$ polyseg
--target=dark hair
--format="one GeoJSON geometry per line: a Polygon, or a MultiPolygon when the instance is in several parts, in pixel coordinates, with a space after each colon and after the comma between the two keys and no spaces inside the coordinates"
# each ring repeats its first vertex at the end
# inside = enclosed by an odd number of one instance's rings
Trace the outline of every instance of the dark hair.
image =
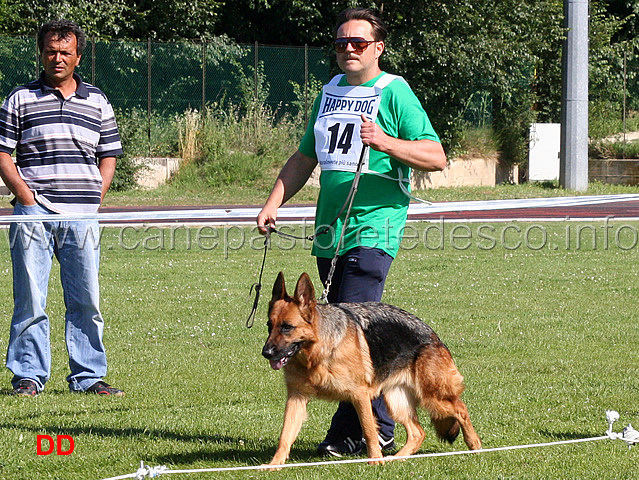
{"type": "Polygon", "coordinates": [[[348,8],[339,13],[337,17],[335,31],[337,31],[341,25],[351,20],[364,20],[369,22],[373,28],[374,41],[385,41],[388,32],[385,24],[384,23],[374,10],[367,8],[348,8]]]}
{"type": "Polygon", "coordinates": [[[38,48],[42,54],[44,47],[45,36],[50,33],[54,34],[56,38],[65,39],[74,34],[77,40],[77,54],[81,56],[86,44],[86,37],[82,29],[76,24],[67,20],[62,19],[58,20],[52,21],[41,26],[38,32],[37,39],[38,48]]]}

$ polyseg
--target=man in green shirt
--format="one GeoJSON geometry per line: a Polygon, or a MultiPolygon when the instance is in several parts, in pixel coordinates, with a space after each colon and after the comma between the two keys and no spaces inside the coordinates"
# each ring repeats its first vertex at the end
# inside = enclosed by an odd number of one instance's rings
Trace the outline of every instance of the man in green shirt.
{"type": "MultiPolygon", "coordinates": [[[[387,31],[381,19],[371,9],[353,8],[339,13],[337,20],[335,47],[338,65],[344,73],[332,79],[315,101],[310,122],[298,149],[289,159],[278,176],[272,191],[256,221],[262,233],[275,226],[278,208],[302,188],[318,163],[322,169],[315,221],[315,238],[311,254],[316,256],[320,279],[326,284],[333,257],[338,256],[328,298],[329,302],[350,302],[381,301],[384,283],[393,259],[397,253],[407,217],[410,170],[439,171],[446,167],[445,153],[418,99],[402,78],[383,72],[379,66],[379,59],[384,51],[387,31]],[[346,209],[338,216],[348,197],[361,158],[363,162],[359,186],[347,220],[346,209]],[[337,247],[345,221],[348,225],[337,253],[337,247]]],[[[359,453],[364,447],[359,419],[352,405],[341,401],[326,438],[317,449],[322,454],[337,456],[359,453]]],[[[381,397],[372,401],[379,428],[379,438],[383,451],[394,448],[394,423],[386,410],[385,402],[381,397]]]]}

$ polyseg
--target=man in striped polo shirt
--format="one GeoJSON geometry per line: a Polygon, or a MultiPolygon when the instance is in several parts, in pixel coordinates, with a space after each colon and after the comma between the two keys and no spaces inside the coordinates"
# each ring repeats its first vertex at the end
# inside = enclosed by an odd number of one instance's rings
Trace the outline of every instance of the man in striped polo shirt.
{"type": "Polygon", "coordinates": [[[48,215],[52,220],[12,223],[10,229],[13,276],[14,306],[6,364],[13,373],[12,385],[15,396],[34,396],[41,392],[50,376],[51,364],[48,317],[45,311],[48,284],[53,255],[58,259],[66,309],[66,341],[71,371],[67,379],[71,391],[123,396],[124,392],[105,383],[103,379],[107,372],[106,354],[102,339],[104,323],[99,307],[99,226],[97,220],[59,221],[54,216],[97,212],[115,172],[116,157],[123,152],[113,110],[104,93],[94,86],[84,83],[74,70],[79,64],[87,40],[83,32],[74,22],[59,20],[42,25],[37,38],[43,66],[40,78],[12,91],[0,108],[0,175],[14,196],[14,215],[48,215]],[[10,156],[15,150],[16,162],[10,156]]]}

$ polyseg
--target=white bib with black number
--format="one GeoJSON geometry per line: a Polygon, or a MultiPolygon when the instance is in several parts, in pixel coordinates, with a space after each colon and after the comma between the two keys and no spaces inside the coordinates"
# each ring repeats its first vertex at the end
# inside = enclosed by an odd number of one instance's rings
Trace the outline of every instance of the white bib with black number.
{"type": "MultiPolygon", "coordinates": [[[[372,122],[376,120],[378,112],[382,89],[398,76],[384,74],[372,87],[354,86],[337,86],[343,75],[336,75],[323,89],[320,107],[314,127],[316,153],[321,170],[356,171],[363,148],[360,132],[362,114],[372,122]]],[[[362,172],[370,172],[368,148],[364,155],[362,172]]]]}

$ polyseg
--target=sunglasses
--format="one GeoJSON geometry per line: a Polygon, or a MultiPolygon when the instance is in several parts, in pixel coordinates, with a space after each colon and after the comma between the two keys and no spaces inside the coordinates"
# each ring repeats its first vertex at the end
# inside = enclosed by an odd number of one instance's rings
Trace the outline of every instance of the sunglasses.
{"type": "Polygon", "coordinates": [[[351,44],[356,54],[360,54],[366,50],[370,44],[377,42],[374,40],[369,41],[363,38],[357,37],[343,37],[335,40],[334,45],[336,52],[341,53],[345,52],[349,43],[351,44]]]}

